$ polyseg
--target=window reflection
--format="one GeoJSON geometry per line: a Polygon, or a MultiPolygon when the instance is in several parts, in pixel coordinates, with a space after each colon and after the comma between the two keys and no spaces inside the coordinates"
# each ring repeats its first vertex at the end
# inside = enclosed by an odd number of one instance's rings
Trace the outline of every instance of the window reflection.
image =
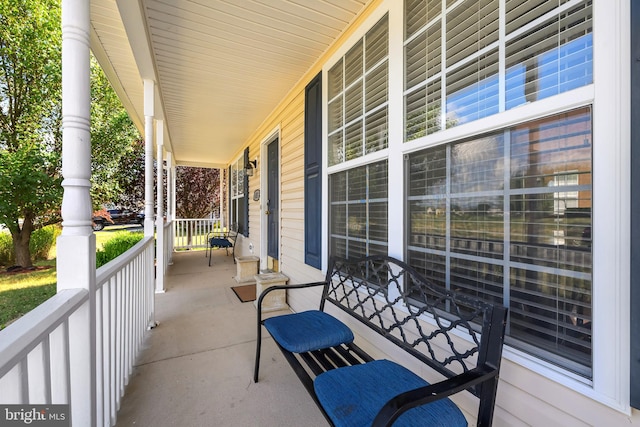
{"type": "Polygon", "coordinates": [[[568,8],[565,2],[507,0],[502,45],[499,41],[498,1],[489,0],[469,0],[461,1],[441,15],[429,14],[421,1],[405,0],[406,28],[405,53],[405,140],[409,141],[448,128],[486,117],[525,104],[591,84],[593,79],[592,1],[583,1],[568,8]],[[505,56],[505,65],[500,65],[500,54],[505,56]],[[445,25],[445,34],[440,30],[445,25]]]}
{"type": "Polygon", "coordinates": [[[582,108],[487,135],[410,154],[407,160],[408,180],[408,214],[407,257],[410,264],[418,266],[427,277],[452,289],[482,297],[490,301],[509,304],[510,310],[509,340],[511,344],[588,377],[591,371],[591,290],[592,276],[591,209],[592,205],[591,136],[591,109],[582,108]]]}

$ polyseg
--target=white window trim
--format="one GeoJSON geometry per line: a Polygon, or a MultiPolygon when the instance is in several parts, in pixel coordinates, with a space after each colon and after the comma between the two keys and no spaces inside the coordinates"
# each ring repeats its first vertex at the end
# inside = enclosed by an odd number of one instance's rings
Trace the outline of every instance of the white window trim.
{"type": "Polygon", "coordinates": [[[630,98],[630,2],[622,0],[604,2],[593,1],[594,27],[593,56],[595,88],[593,114],[593,201],[594,240],[593,305],[593,367],[594,376],[593,392],[601,402],[630,414],[629,392],[630,380],[630,246],[630,98]]]}

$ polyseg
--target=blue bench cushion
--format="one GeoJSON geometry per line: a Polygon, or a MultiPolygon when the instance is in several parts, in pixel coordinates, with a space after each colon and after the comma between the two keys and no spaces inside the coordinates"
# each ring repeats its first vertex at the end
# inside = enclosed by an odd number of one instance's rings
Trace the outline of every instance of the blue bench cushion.
{"type": "Polygon", "coordinates": [[[344,343],[350,343],[355,339],[351,330],[339,320],[326,313],[316,310],[311,310],[298,313],[283,315],[266,319],[263,323],[271,335],[282,347],[291,352],[299,353],[331,347],[344,343]]]}
{"type": "MultiPolygon", "coordinates": [[[[334,369],[321,374],[314,381],[315,392],[322,406],[336,427],[362,427],[371,425],[377,414],[386,402],[400,393],[428,385],[426,381],[402,366],[387,360],[378,360],[363,364],[334,369]]],[[[458,407],[450,399],[446,398],[410,410],[399,417],[393,425],[395,427],[405,427],[428,426],[432,427],[467,426],[467,421],[458,407]]]]}
{"type": "Polygon", "coordinates": [[[232,247],[232,244],[228,239],[224,238],[211,238],[210,241],[210,246],[213,247],[217,247],[221,248],[228,247],[232,247]]]}

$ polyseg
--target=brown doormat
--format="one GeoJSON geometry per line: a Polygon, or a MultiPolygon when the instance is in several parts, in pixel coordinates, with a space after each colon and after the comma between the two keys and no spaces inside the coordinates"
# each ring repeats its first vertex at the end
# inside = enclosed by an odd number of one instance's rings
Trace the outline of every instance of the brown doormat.
{"type": "Polygon", "coordinates": [[[234,292],[241,302],[248,302],[256,300],[256,284],[250,284],[248,285],[236,286],[231,288],[234,292]]]}

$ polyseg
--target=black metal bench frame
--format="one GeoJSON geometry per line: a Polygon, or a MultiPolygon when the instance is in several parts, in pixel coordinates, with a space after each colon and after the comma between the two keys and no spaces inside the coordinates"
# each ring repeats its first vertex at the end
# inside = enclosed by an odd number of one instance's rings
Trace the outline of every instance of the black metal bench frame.
{"type": "Polygon", "coordinates": [[[227,257],[229,254],[229,248],[232,248],[233,263],[236,264],[235,255],[235,249],[238,232],[238,226],[234,222],[228,231],[211,231],[206,235],[207,249],[205,256],[209,258],[208,264],[210,268],[211,264],[211,252],[214,247],[224,247],[226,251],[227,257]],[[221,246],[215,243],[228,241],[221,246]]]}
{"type": "MultiPolygon", "coordinates": [[[[490,426],[493,418],[506,322],[507,308],[499,304],[495,305],[471,296],[447,290],[432,284],[411,267],[396,259],[384,256],[372,256],[354,262],[332,257],[324,282],[270,287],[259,296],[257,303],[257,340],[254,379],[258,383],[262,335],[262,302],[268,293],[281,289],[289,291],[306,288],[323,287],[319,309],[324,312],[327,302],[354,318],[444,376],[443,380],[409,394],[405,393],[389,401],[379,413],[374,425],[389,425],[406,410],[466,390],[479,398],[477,426],[490,426]],[[449,346],[444,357],[437,347],[444,342],[449,346]]],[[[373,361],[372,357],[354,343],[302,353],[291,353],[276,342],[285,357],[330,424],[333,425],[316,396],[313,383],[315,377],[328,370],[373,361]]]]}

